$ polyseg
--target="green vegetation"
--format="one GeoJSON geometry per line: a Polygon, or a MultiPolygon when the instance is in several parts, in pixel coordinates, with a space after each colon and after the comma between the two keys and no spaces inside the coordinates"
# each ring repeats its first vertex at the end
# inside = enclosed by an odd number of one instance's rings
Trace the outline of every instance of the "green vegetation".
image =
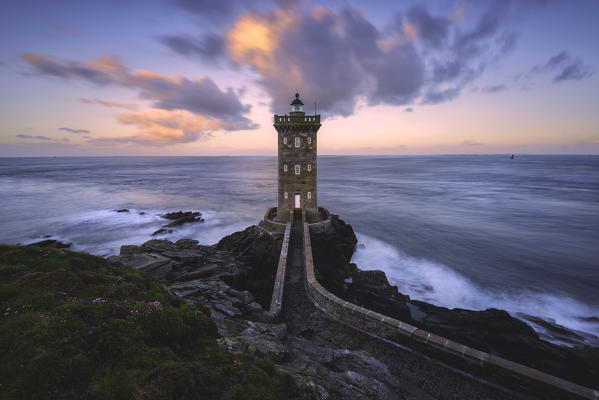
{"type": "Polygon", "coordinates": [[[86,398],[101,399],[278,399],[293,397],[296,391],[293,379],[266,360],[228,354],[216,344],[217,331],[208,311],[183,303],[165,290],[149,275],[99,257],[50,248],[34,246],[25,247],[0,245],[0,391],[2,399],[45,398],[74,399],[86,398]]]}

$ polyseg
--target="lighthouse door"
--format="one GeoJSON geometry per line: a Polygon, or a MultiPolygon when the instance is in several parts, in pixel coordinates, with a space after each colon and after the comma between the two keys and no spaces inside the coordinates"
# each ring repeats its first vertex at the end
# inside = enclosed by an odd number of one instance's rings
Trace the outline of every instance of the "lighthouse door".
{"type": "Polygon", "coordinates": [[[299,194],[295,194],[295,198],[294,196],[295,202],[295,208],[297,209],[301,208],[300,199],[301,198],[299,194]]]}

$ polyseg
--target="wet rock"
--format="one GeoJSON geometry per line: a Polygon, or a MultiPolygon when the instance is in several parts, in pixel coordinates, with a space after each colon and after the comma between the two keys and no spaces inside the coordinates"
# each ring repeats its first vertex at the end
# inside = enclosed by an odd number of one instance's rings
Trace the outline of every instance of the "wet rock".
{"type": "Polygon", "coordinates": [[[174,231],[171,229],[167,229],[161,228],[156,231],[152,233],[152,236],[155,236],[163,234],[171,233],[174,231]]]}
{"type": "Polygon", "coordinates": [[[178,249],[175,244],[167,240],[154,239],[146,242],[141,246],[145,251],[150,252],[155,252],[160,253],[166,251],[170,251],[178,249]]]}
{"type": "Polygon", "coordinates": [[[126,253],[119,256],[114,256],[109,258],[111,261],[120,262],[127,265],[144,271],[149,273],[159,281],[163,281],[168,273],[172,270],[173,263],[171,259],[156,254],[152,254],[137,252],[139,253],[126,253]]]}
{"type": "Polygon", "coordinates": [[[258,355],[276,362],[283,362],[288,356],[288,348],[281,342],[287,333],[285,324],[265,324],[254,322],[249,322],[249,326],[238,336],[232,339],[242,344],[244,348],[249,350],[251,348],[258,355]]]}
{"type": "Polygon", "coordinates": [[[198,247],[199,242],[198,240],[188,239],[180,239],[175,242],[175,246],[178,248],[183,249],[193,249],[197,247],[198,247]]]}
{"type": "Polygon", "coordinates": [[[70,248],[72,244],[70,243],[65,243],[55,240],[46,240],[42,241],[30,244],[30,246],[50,247],[58,249],[66,249],[70,248]]]}
{"type": "Polygon", "coordinates": [[[182,248],[175,244],[178,250],[167,251],[163,251],[162,254],[163,256],[168,257],[174,260],[180,261],[185,264],[192,264],[192,265],[200,263],[206,259],[206,254],[200,249],[194,249],[182,248]]]}
{"type": "Polygon", "coordinates": [[[269,308],[282,242],[282,238],[271,236],[257,226],[251,226],[240,232],[234,233],[220,240],[213,248],[233,254],[236,261],[248,266],[243,273],[228,281],[232,287],[242,290],[249,290],[265,310],[269,308]]]}
{"type": "Polygon", "coordinates": [[[186,223],[200,222],[204,222],[204,220],[201,216],[201,212],[185,211],[187,212],[180,211],[174,212],[161,215],[163,218],[173,221],[163,226],[165,227],[174,227],[182,225],[186,223]]]}
{"type": "Polygon", "coordinates": [[[131,210],[129,210],[125,208],[121,209],[115,210],[113,210],[114,212],[121,213],[127,213],[131,210]]]}
{"type": "Polygon", "coordinates": [[[144,251],[144,249],[139,246],[133,245],[122,245],[120,249],[120,255],[128,255],[133,254],[140,253],[144,251]]]}

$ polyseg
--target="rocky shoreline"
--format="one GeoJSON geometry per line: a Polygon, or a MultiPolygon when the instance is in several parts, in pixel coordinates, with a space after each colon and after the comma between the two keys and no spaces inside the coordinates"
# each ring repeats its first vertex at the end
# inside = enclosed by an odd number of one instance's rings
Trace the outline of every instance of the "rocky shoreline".
{"type": "MultiPolygon", "coordinates": [[[[201,246],[196,240],[183,239],[174,243],[166,240],[151,240],[140,246],[122,246],[120,255],[110,259],[148,272],[166,286],[169,291],[185,301],[209,307],[221,336],[220,343],[230,351],[251,354],[272,360],[293,376],[303,392],[315,398],[419,398],[438,397],[439,392],[448,394],[444,389],[422,390],[422,383],[416,376],[402,377],[403,370],[394,370],[395,358],[379,350],[375,339],[357,339],[364,335],[348,332],[348,328],[328,319],[314,310],[288,309],[278,321],[268,311],[282,238],[270,235],[260,226],[252,226],[221,239],[215,246],[201,246]],[[303,314],[311,321],[297,321],[296,315],[303,314]]],[[[599,372],[599,348],[588,346],[558,346],[541,340],[531,327],[502,310],[492,309],[477,311],[458,309],[451,310],[411,299],[389,284],[382,271],[363,271],[350,261],[357,242],[353,229],[334,215],[330,231],[312,234],[312,244],[318,279],[327,289],[339,297],[481,350],[513,360],[588,387],[593,387],[599,372]]],[[[487,398],[513,398],[514,393],[508,394],[470,382],[471,387],[462,383],[462,389],[454,398],[475,398],[483,393],[487,398]]],[[[460,382],[465,378],[453,373],[448,382],[460,382]]],[[[293,292],[293,281],[302,277],[288,277],[289,292],[293,292]]],[[[303,282],[295,282],[298,297],[303,289],[303,282]]],[[[294,303],[293,295],[286,293],[286,303],[294,303]]],[[[405,362],[406,355],[396,356],[405,362]]]]}

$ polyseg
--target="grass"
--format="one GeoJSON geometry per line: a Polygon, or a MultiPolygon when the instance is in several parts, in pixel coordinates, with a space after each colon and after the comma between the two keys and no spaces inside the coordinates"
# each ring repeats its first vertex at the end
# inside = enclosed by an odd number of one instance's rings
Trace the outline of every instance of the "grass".
{"type": "Polygon", "coordinates": [[[149,275],[128,267],[86,254],[35,246],[24,247],[0,245],[0,392],[3,399],[43,398],[72,399],[281,399],[296,397],[296,387],[291,377],[279,370],[270,361],[229,354],[216,344],[217,330],[207,310],[183,303],[165,290],[149,275]]]}

